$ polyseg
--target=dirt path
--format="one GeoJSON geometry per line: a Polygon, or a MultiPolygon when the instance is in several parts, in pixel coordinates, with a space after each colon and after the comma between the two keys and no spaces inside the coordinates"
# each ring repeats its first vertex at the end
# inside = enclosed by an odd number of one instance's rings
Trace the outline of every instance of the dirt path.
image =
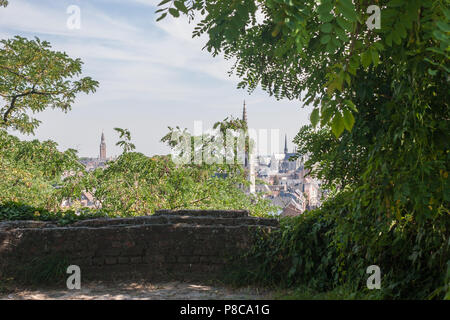
{"type": "Polygon", "coordinates": [[[134,282],[106,283],[99,282],[92,282],[82,285],[81,290],[56,289],[34,289],[30,290],[22,289],[17,289],[13,292],[8,294],[0,294],[0,300],[20,300],[24,299],[39,300],[47,299],[52,300],[161,300],[179,299],[186,300],[225,300],[234,299],[238,300],[245,299],[253,300],[258,299],[270,299],[270,293],[261,291],[254,288],[233,289],[219,286],[214,286],[185,282],[169,282],[157,284],[134,282]]]}

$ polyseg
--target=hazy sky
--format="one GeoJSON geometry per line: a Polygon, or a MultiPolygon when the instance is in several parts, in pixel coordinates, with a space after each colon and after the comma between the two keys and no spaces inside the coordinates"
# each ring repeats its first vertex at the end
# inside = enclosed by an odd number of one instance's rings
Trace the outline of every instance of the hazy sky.
{"type": "Polygon", "coordinates": [[[288,134],[288,144],[290,151],[294,146],[290,142],[302,124],[308,123],[310,108],[303,108],[299,101],[278,100],[259,89],[249,96],[246,91],[235,89],[239,79],[227,77],[230,63],[219,57],[213,58],[209,52],[201,50],[205,43],[205,38],[191,38],[192,24],[187,23],[187,18],[173,19],[169,17],[157,23],[155,13],[158,0],[11,0],[8,8],[0,8],[0,39],[9,38],[17,34],[30,38],[36,36],[51,43],[54,50],[64,51],[73,58],[81,58],[84,63],[83,75],[92,77],[101,83],[95,94],[80,95],[70,112],[66,114],[56,110],[49,110],[36,115],[42,122],[35,135],[39,140],[51,139],[57,141],[61,149],[77,148],[80,156],[98,156],[101,131],[105,133],[108,156],[120,153],[120,149],[114,145],[118,139],[113,127],[129,128],[138,151],[148,155],[169,153],[169,149],[159,141],[168,132],[167,126],[187,128],[192,131],[195,121],[203,121],[204,130],[210,128],[215,121],[223,120],[228,114],[241,117],[243,100],[246,99],[249,127],[256,129],[279,129],[280,152],[283,146],[284,134],[288,134]],[[70,5],[79,6],[81,14],[81,29],[70,29],[66,26],[70,14],[66,11],[70,5]]]}

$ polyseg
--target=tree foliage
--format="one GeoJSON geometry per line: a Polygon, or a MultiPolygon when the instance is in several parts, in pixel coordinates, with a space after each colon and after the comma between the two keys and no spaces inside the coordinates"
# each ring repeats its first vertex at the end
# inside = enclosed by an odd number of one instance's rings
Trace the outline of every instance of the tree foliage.
{"type": "Polygon", "coordinates": [[[10,202],[25,203],[31,206],[42,207],[48,210],[53,210],[59,208],[59,203],[56,186],[62,183],[62,176],[65,171],[79,172],[83,166],[78,162],[75,150],[71,149],[61,152],[57,148],[57,144],[52,141],[39,142],[38,140],[28,141],[22,141],[0,129],[0,204],[4,204],[10,202]]]}
{"type": "MultiPolygon", "coordinates": [[[[235,59],[233,70],[242,80],[237,87],[253,90],[260,84],[264,90],[278,98],[301,99],[307,104],[312,104],[314,108],[311,119],[315,126],[318,122],[330,125],[334,134],[339,137],[345,129],[352,130],[355,114],[359,108],[353,89],[361,72],[371,72],[380,65],[400,75],[406,68],[410,73],[405,79],[414,88],[447,78],[449,70],[448,61],[450,11],[447,1],[435,0],[407,0],[375,1],[381,10],[381,29],[369,29],[366,23],[372,16],[366,11],[372,3],[365,0],[294,0],[290,1],[278,0],[245,1],[227,0],[220,1],[190,0],[164,1],[159,4],[160,19],[168,13],[175,17],[184,14],[199,20],[192,36],[208,35],[208,41],[204,47],[214,55],[223,53],[227,59],[235,59]],[[416,74],[424,74],[424,82],[414,81],[416,74]]],[[[396,93],[396,100],[408,99],[407,92],[401,90],[396,93]]]]}
{"type": "Polygon", "coordinates": [[[29,114],[40,112],[50,107],[66,112],[70,110],[77,94],[81,92],[87,93],[94,92],[98,86],[98,82],[89,77],[85,77],[73,80],[82,73],[82,61],[78,59],[72,59],[65,53],[52,51],[49,42],[38,39],[30,40],[17,36],[14,39],[0,40],[0,128],[11,128],[24,133],[33,133],[40,122],[29,114]]]}
{"type": "MultiPolygon", "coordinates": [[[[185,130],[169,128],[169,132],[161,140],[169,145],[173,149],[173,156],[159,156],[148,157],[140,153],[132,152],[125,147],[123,154],[115,161],[110,162],[105,170],[97,170],[82,178],[84,187],[92,192],[101,203],[103,208],[113,212],[120,212],[125,215],[148,215],[159,209],[248,209],[253,215],[266,216],[275,210],[268,200],[264,200],[261,195],[249,195],[245,192],[248,185],[245,171],[237,160],[237,153],[234,153],[234,161],[230,163],[205,162],[203,156],[207,152],[214,152],[211,146],[216,136],[205,134],[197,138],[189,134],[185,130]],[[185,163],[178,163],[172,159],[174,155],[183,156],[185,144],[181,144],[179,139],[184,139],[188,141],[187,146],[190,154],[185,163]],[[196,161],[199,156],[201,161],[196,161]]],[[[229,128],[233,130],[240,130],[243,125],[227,118],[222,122],[215,123],[218,127],[222,123],[222,129],[229,128]]],[[[129,130],[120,129],[121,137],[125,137],[127,144],[131,143],[129,130]]],[[[79,180],[78,176],[72,179],[79,180]]]]}
{"type": "Polygon", "coordinates": [[[119,133],[120,139],[124,139],[117,142],[116,145],[122,147],[124,153],[131,151],[135,149],[135,145],[132,143],[131,142],[131,134],[129,130],[127,129],[118,128],[114,128],[115,131],[119,133]]]}
{"type": "MultiPolygon", "coordinates": [[[[311,246],[303,246],[306,240],[300,234],[290,235],[288,230],[269,252],[263,245],[255,254],[264,256],[257,266],[274,268],[281,276],[296,275],[301,282],[308,270],[323,270],[309,280],[329,281],[332,287],[345,280],[363,286],[360,280],[368,265],[376,264],[381,267],[389,284],[386,290],[389,297],[444,297],[449,287],[447,271],[450,264],[450,240],[449,131],[449,29],[450,10],[448,0],[396,0],[371,2],[364,0],[305,0],[187,1],[177,0],[160,2],[162,13],[177,11],[188,15],[191,20],[201,16],[192,36],[208,35],[206,47],[213,55],[224,54],[226,58],[235,60],[234,71],[242,80],[237,87],[253,90],[259,85],[270,94],[278,98],[298,99],[314,107],[310,117],[312,126],[303,127],[295,139],[300,155],[309,154],[307,167],[335,191],[326,206],[312,215],[287,224],[287,228],[308,229],[307,237],[314,236],[325,224],[330,227],[325,235],[311,246]],[[368,7],[374,3],[381,9],[381,28],[369,28],[372,14],[368,7]],[[280,261],[292,261],[292,272],[286,273],[280,261]],[[312,247],[328,256],[319,259],[310,252],[312,247]]],[[[275,273],[266,269],[268,278],[275,273]]]]}

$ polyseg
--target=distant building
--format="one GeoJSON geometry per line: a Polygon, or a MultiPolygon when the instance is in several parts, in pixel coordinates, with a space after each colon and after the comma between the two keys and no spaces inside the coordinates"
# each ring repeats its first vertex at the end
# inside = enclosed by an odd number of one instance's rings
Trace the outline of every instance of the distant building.
{"type": "Polygon", "coordinates": [[[287,145],[287,134],[285,137],[284,152],[279,154],[275,153],[271,155],[259,155],[256,170],[258,176],[265,184],[261,184],[257,186],[257,191],[263,192],[265,198],[269,199],[276,206],[281,208],[278,213],[282,216],[295,216],[301,214],[306,211],[314,209],[320,206],[323,199],[322,196],[326,197],[326,193],[321,188],[321,182],[313,177],[308,177],[309,171],[305,167],[305,163],[309,158],[305,155],[299,155],[295,148],[293,152],[289,152],[287,145]],[[293,159],[294,155],[296,159],[293,159]]]}
{"type": "Polygon", "coordinates": [[[105,139],[103,131],[101,137],[100,149],[99,160],[104,161],[106,161],[106,146],[105,139]]]}
{"type": "Polygon", "coordinates": [[[96,170],[94,169],[100,168],[104,168],[108,166],[108,161],[112,161],[117,157],[107,157],[107,151],[106,147],[105,136],[103,132],[102,132],[101,136],[101,140],[99,148],[99,154],[96,158],[84,157],[79,159],[79,162],[84,165],[87,171],[96,170]]]}
{"type": "Polygon", "coordinates": [[[304,212],[304,210],[297,202],[292,199],[291,199],[287,206],[283,209],[280,215],[283,217],[292,217],[300,215],[304,212]]]}
{"type": "MultiPolygon", "coordinates": [[[[244,168],[247,172],[248,176],[248,180],[250,181],[250,185],[249,192],[253,194],[255,193],[256,189],[255,180],[256,176],[255,171],[255,159],[253,159],[253,155],[249,155],[249,150],[245,149],[244,164],[244,168]]],[[[242,120],[248,129],[246,105],[245,100],[244,99],[243,107],[243,111],[242,120]]]]}
{"type": "Polygon", "coordinates": [[[287,135],[285,135],[285,137],[284,158],[280,161],[279,166],[279,172],[284,173],[297,170],[302,164],[301,159],[290,159],[295,156],[296,156],[296,152],[292,153],[288,153],[287,142],[287,135]]]}

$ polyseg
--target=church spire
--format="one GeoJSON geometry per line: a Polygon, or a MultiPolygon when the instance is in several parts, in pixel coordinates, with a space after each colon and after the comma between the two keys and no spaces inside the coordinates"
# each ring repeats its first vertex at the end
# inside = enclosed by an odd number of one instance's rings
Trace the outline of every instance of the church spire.
{"type": "Polygon", "coordinates": [[[287,134],[285,134],[285,142],[284,153],[287,154],[288,153],[287,142],[287,134]]]}
{"type": "Polygon", "coordinates": [[[246,125],[247,123],[247,119],[246,104],[244,99],[243,110],[243,115],[242,119],[245,123],[246,125]]]}
{"type": "Polygon", "coordinates": [[[102,160],[106,160],[106,145],[104,133],[102,132],[101,138],[100,149],[99,159],[102,160]]]}

